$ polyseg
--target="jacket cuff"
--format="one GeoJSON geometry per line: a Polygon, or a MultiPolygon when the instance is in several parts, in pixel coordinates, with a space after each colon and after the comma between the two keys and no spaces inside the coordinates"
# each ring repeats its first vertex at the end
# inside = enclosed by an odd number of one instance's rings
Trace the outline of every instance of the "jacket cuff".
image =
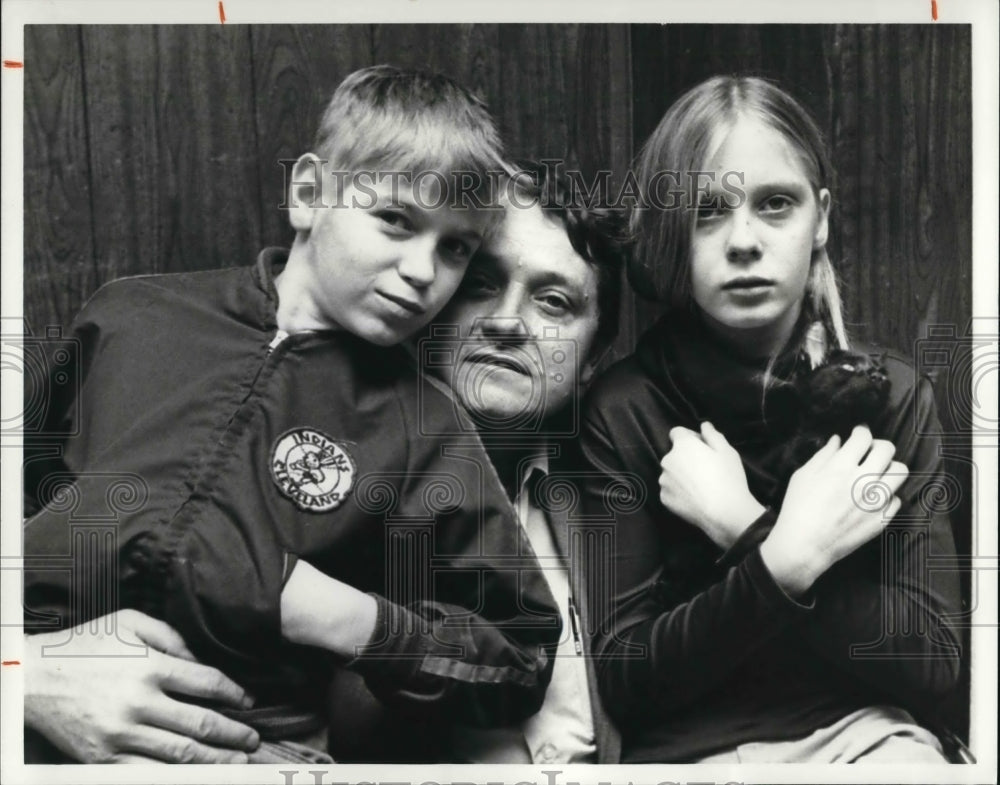
{"type": "Polygon", "coordinates": [[[815,608],[815,601],[810,592],[800,601],[787,594],[776,582],[765,564],[761,555],[759,547],[755,547],[744,560],[750,580],[766,603],[777,612],[806,616],[815,608]]]}
{"type": "Polygon", "coordinates": [[[346,668],[356,672],[368,681],[385,684],[401,684],[411,681],[420,668],[425,655],[422,644],[421,628],[428,622],[376,593],[369,592],[376,602],[376,620],[369,640],[356,656],[345,664],[346,668]]]}
{"type": "Polygon", "coordinates": [[[775,511],[768,507],[761,515],[746,528],[716,562],[716,565],[725,568],[735,566],[749,553],[767,538],[777,519],[775,511]]]}

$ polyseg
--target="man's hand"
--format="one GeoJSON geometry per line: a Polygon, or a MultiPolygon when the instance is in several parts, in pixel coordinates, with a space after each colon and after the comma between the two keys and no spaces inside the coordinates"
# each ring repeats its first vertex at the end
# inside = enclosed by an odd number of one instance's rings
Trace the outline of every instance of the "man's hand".
{"type": "Polygon", "coordinates": [[[748,526],[764,512],[765,508],[753,497],[748,488],[745,471],[738,453],[710,423],[704,422],[700,433],[681,427],[674,427],[669,434],[673,446],[661,462],[660,489],[660,502],[674,514],[699,528],[722,549],[728,548],[748,526]]]}
{"type": "MultiPolygon", "coordinates": [[[[253,703],[244,690],[216,669],[197,663],[176,631],[163,622],[133,610],[123,610],[99,620],[102,631],[112,617],[119,641],[147,645],[145,656],[107,656],[108,644],[105,633],[70,634],[64,631],[26,637],[25,690],[25,724],[39,732],[63,752],[84,763],[155,761],[201,763],[243,763],[260,742],[255,730],[210,709],[184,702],[184,697],[206,700],[238,708],[247,708],[253,703]],[[57,644],[56,655],[43,655],[42,646],[57,644]]],[[[142,649],[122,647],[123,653],[134,654],[142,649]]]]}
{"type": "Polygon", "coordinates": [[[835,435],[804,465],[792,475],[778,518],[769,536],[761,546],[761,556],[777,583],[793,597],[804,593],[828,568],[878,535],[897,513],[901,505],[896,493],[908,475],[907,466],[893,460],[895,449],[891,442],[873,439],[868,427],[858,426],[843,444],[835,435]]]}

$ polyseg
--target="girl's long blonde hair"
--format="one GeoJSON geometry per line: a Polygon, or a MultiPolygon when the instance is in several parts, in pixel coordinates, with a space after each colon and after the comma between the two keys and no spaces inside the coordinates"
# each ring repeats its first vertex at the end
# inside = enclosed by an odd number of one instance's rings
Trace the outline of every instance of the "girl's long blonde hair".
{"type": "MultiPolygon", "coordinates": [[[[642,197],[630,216],[630,231],[635,244],[629,266],[629,278],[638,294],[665,302],[672,308],[689,309],[694,307],[690,276],[690,251],[698,204],[683,203],[663,209],[663,194],[653,193],[667,171],[682,183],[704,170],[711,152],[741,117],[753,117],[778,131],[799,155],[815,196],[832,184],[833,172],[821,131],[805,109],[788,94],[766,79],[748,76],[715,76],[688,91],[671,106],[642,148],[634,169],[642,197]]],[[[796,336],[814,366],[821,362],[830,343],[847,350],[849,345],[835,272],[825,246],[813,251],[801,322],[804,327],[796,336]],[[810,327],[818,323],[822,329],[810,327]]]]}

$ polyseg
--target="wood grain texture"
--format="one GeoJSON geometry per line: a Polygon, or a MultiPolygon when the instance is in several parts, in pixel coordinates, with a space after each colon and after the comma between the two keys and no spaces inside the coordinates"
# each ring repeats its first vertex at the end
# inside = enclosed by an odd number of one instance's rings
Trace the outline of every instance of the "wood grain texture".
{"type": "Polygon", "coordinates": [[[286,216],[278,206],[285,203],[286,170],[290,175],[291,162],[312,148],[321,116],[336,86],[352,71],[372,64],[372,27],[368,25],[258,25],[251,28],[252,66],[254,89],[254,111],[259,151],[257,166],[259,181],[259,200],[262,230],[261,245],[289,245],[294,237],[286,216]]]}
{"type": "Polygon", "coordinates": [[[79,26],[25,26],[25,96],[29,96],[23,116],[24,148],[24,315],[34,333],[44,335],[46,326],[68,325],[85,298],[97,287],[98,279],[94,264],[94,242],[91,224],[92,207],[85,100],[79,26]]]}
{"type": "Polygon", "coordinates": [[[83,51],[87,69],[91,163],[96,183],[94,202],[96,262],[105,280],[130,274],[169,272],[222,267],[252,262],[260,242],[256,134],[254,125],[248,27],[214,25],[210,26],[83,27],[83,51]]]}

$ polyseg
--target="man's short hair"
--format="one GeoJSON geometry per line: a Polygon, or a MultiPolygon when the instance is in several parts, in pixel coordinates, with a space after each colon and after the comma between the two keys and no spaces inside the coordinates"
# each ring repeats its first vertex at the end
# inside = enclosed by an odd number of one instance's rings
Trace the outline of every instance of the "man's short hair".
{"type": "Polygon", "coordinates": [[[519,159],[513,166],[515,173],[512,184],[540,206],[545,214],[560,221],[575,252],[594,269],[597,279],[598,326],[591,354],[592,358],[608,348],[618,333],[623,271],[630,248],[624,211],[603,207],[591,207],[568,175],[553,166],[526,159],[519,159]]]}
{"type": "Polygon", "coordinates": [[[321,118],[314,151],[331,170],[354,172],[363,170],[403,172],[411,179],[421,172],[436,171],[445,174],[467,172],[478,179],[474,193],[488,194],[491,173],[494,178],[505,169],[501,142],[494,120],[483,101],[451,79],[441,74],[377,64],[351,73],[338,86],[321,118]]]}

